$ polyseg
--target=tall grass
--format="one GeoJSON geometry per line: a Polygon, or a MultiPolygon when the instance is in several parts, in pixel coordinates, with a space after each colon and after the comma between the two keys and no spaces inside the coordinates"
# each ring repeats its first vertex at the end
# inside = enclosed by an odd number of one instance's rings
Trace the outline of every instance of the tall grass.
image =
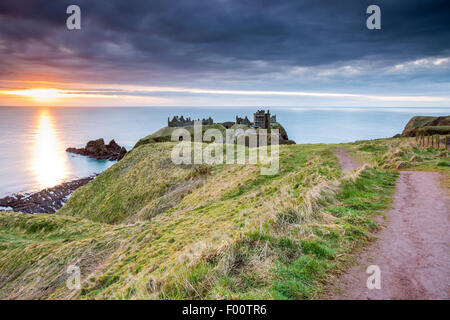
{"type": "MultiPolygon", "coordinates": [[[[340,170],[332,145],[302,145],[280,146],[280,171],[274,176],[260,176],[260,165],[174,166],[170,160],[171,143],[145,144],[134,149],[122,160],[104,172],[91,183],[77,190],[58,214],[35,216],[0,212],[0,298],[44,298],[115,299],[182,298],[205,299],[232,298],[267,299],[307,299],[319,297],[329,277],[344,267],[351,251],[369,241],[378,227],[372,217],[388,206],[397,174],[394,169],[398,161],[413,162],[413,169],[435,169],[441,161],[448,161],[448,155],[419,147],[410,139],[385,139],[344,145],[356,157],[370,164],[348,175],[340,170]],[[66,289],[67,267],[70,263],[81,266],[83,290],[74,292],[66,289]],[[394,160],[392,166],[384,166],[394,160]]],[[[449,168],[441,165],[442,173],[449,168]]]]}

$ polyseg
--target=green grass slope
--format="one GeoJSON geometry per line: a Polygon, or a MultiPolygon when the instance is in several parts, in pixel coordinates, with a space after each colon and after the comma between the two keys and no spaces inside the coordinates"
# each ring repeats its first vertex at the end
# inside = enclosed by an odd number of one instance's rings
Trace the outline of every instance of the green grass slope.
{"type": "Polygon", "coordinates": [[[402,133],[403,136],[409,136],[409,135],[415,128],[419,128],[424,126],[427,123],[436,119],[437,119],[437,117],[429,116],[414,116],[409,120],[404,129],[402,133]]]}
{"type": "MultiPolygon", "coordinates": [[[[134,147],[136,148],[142,145],[151,143],[160,142],[166,142],[171,141],[172,133],[177,129],[181,129],[178,127],[163,127],[154,133],[143,138],[138,141],[134,147]]],[[[211,129],[217,129],[224,133],[226,129],[220,124],[215,124],[211,125],[202,125],[202,136],[206,130],[211,129]]],[[[185,129],[193,136],[194,132],[194,127],[192,126],[181,127],[185,129]]]]}
{"type": "MultiPolygon", "coordinates": [[[[134,147],[136,148],[142,145],[154,143],[167,142],[171,141],[172,133],[179,127],[163,127],[154,133],[143,138],[138,141],[134,147]]],[[[272,129],[279,129],[280,137],[280,144],[295,144],[295,142],[288,139],[288,136],[286,131],[282,125],[278,123],[271,123],[268,133],[272,129]]],[[[225,138],[225,132],[226,128],[220,124],[215,124],[211,125],[202,125],[202,137],[206,130],[211,129],[218,129],[222,134],[225,138]]],[[[251,128],[246,125],[240,124],[234,124],[230,129],[236,130],[241,129],[245,131],[246,130],[251,128]]],[[[185,129],[193,136],[194,132],[194,127],[192,126],[181,127],[185,129]]],[[[203,142],[209,142],[208,140],[203,142]]],[[[269,142],[270,145],[270,139],[269,142]]]]}
{"type": "Polygon", "coordinates": [[[70,297],[71,293],[63,286],[68,276],[66,269],[69,264],[77,264],[86,273],[93,272],[97,266],[122,245],[111,227],[76,218],[66,217],[55,215],[35,215],[1,212],[0,217],[0,298],[4,299],[26,298],[24,299],[47,298],[57,290],[63,290],[66,297],[70,297]]]}
{"type": "Polygon", "coordinates": [[[414,138],[395,138],[393,139],[379,139],[368,141],[360,141],[346,145],[347,149],[357,158],[362,162],[370,163],[373,166],[385,169],[399,169],[429,171],[438,171],[448,175],[449,171],[447,165],[450,161],[449,152],[443,148],[439,149],[420,146],[414,138]]]}
{"type": "Polygon", "coordinates": [[[371,240],[378,227],[372,218],[389,205],[397,174],[396,170],[382,167],[384,157],[405,157],[420,152],[424,160],[421,165],[431,168],[439,165],[448,155],[415,146],[412,139],[386,139],[343,145],[361,161],[372,164],[351,173],[343,173],[333,155],[336,145],[280,145],[280,171],[274,176],[260,176],[260,165],[174,166],[169,158],[173,143],[144,144],[136,148],[90,183],[77,190],[62,209],[56,215],[31,215],[0,212],[0,298],[34,298],[43,299],[62,298],[85,299],[210,299],[233,298],[280,299],[307,299],[319,297],[330,276],[345,267],[353,249],[371,240]],[[82,290],[66,289],[67,267],[73,264],[81,268],[82,290]]]}
{"type": "Polygon", "coordinates": [[[417,129],[417,133],[420,135],[426,135],[424,136],[433,135],[437,135],[435,134],[442,135],[446,135],[450,134],[450,126],[427,126],[417,129]]]}
{"type": "Polygon", "coordinates": [[[57,214],[84,217],[94,221],[110,223],[128,223],[140,219],[147,220],[171,207],[187,192],[198,185],[197,180],[203,175],[198,166],[179,166],[172,163],[170,156],[174,143],[160,143],[156,144],[148,144],[134,149],[124,158],[84,187],[77,190],[62,209],[57,214]]]}
{"type": "Polygon", "coordinates": [[[415,116],[410,119],[402,132],[402,136],[407,137],[412,137],[419,133],[427,135],[434,134],[448,134],[450,131],[450,116],[433,117],[431,116],[415,116]]]}

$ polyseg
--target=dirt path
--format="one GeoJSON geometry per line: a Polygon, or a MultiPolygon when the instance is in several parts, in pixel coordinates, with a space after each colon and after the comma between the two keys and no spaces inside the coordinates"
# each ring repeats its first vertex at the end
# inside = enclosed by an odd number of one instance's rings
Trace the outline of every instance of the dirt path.
{"type": "Polygon", "coordinates": [[[440,173],[430,172],[413,172],[401,171],[397,185],[394,200],[393,209],[386,212],[387,218],[387,225],[377,236],[377,240],[361,254],[355,267],[350,268],[337,282],[337,286],[331,290],[331,299],[450,299],[450,234],[449,225],[450,201],[448,196],[439,186],[440,173]],[[369,290],[366,285],[367,279],[366,269],[370,265],[378,265],[381,272],[381,289],[375,289],[369,290]]]}
{"type": "Polygon", "coordinates": [[[338,159],[343,172],[350,172],[358,168],[359,166],[353,158],[343,149],[342,148],[338,148],[334,153],[334,154],[338,159]]]}

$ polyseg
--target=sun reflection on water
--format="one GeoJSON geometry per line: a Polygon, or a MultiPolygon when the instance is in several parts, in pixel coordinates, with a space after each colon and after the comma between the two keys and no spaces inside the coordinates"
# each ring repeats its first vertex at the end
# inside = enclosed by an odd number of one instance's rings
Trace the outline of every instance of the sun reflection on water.
{"type": "Polygon", "coordinates": [[[37,183],[40,189],[53,186],[59,183],[63,180],[67,178],[68,174],[67,165],[67,159],[64,152],[61,152],[61,145],[56,131],[53,124],[53,120],[51,114],[45,110],[42,110],[37,119],[37,127],[33,139],[33,157],[31,166],[37,180],[37,183]]]}

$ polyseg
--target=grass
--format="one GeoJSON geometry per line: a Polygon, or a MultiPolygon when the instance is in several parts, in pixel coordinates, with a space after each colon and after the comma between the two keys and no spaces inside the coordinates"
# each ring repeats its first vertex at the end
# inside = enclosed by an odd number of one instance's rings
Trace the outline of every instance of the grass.
{"type": "Polygon", "coordinates": [[[350,152],[360,161],[369,163],[373,166],[386,169],[401,169],[427,171],[438,171],[448,175],[449,171],[444,164],[450,161],[449,152],[443,148],[439,149],[420,146],[414,138],[396,138],[394,139],[379,139],[367,141],[361,141],[351,144],[345,145],[350,152]]]}
{"type": "Polygon", "coordinates": [[[404,132],[405,134],[411,132],[416,128],[418,128],[422,127],[426,124],[436,119],[437,119],[437,117],[427,116],[415,116],[410,119],[405,127],[404,132]]]}
{"type": "Polygon", "coordinates": [[[427,135],[425,136],[432,135],[437,135],[435,134],[444,135],[448,135],[450,132],[450,126],[428,126],[417,129],[417,133],[420,135],[427,135]]]}
{"type": "Polygon", "coordinates": [[[187,268],[183,268],[165,285],[164,298],[177,299],[215,298],[236,299],[309,299],[318,297],[330,272],[337,272],[342,260],[337,258],[372,239],[372,233],[377,230],[377,225],[372,219],[375,214],[390,205],[390,197],[394,189],[397,173],[393,171],[366,169],[354,180],[349,178],[340,186],[339,190],[324,206],[320,206],[310,213],[300,205],[281,212],[258,227],[250,230],[225,251],[207,253],[204,258],[187,268]],[[190,278],[201,271],[209,276],[190,278]]]}
{"type": "Polygon", "coordinates": [[[62,215],[77,216],[88,218],[93,221],[110,223],[115,224],[132,222],[139,218],[148,219],[164,211],[165,207],[175,204],[183,194],[183,190],[192,184],[191,178],[198,176],[201,172],[194,166],[177,166],[170,160],[171,143],[163,143],[159,144],[151,144],[135,149],[123,159],[85,187],[78,189],[63,208],[58,213],[62,215]],[[175,190],[179,192],[170,192],[175,190]]]}
{"type": "Polygon", "coordinates": [[[377,225],[372,218],[381,210],[388,208],[390,204],[390,196],[393,191],[397,174],[389,171],[377,171],[373,169],[367,169],[354,181],[347,181],[336,195],[338,202],[323,208],[321,213],[318,217],[319,221],[330,220],[325,226],[320,223],[312,224],[310,238],[301,241],[302,255],[290,263],[281,261],[276,270],[277,276],[272,287],[272,296],[277,299],[305,299],[318,298],[329,275],[339,269],[341,260],[337,258],[350,252],[356,247],[364,244],[372,238],[372,233],[377,230],[377,225]]]}
{"type": "MultiPolygon", "coordinates": [[[[164,127],[160,129],[152,134],[145,137],[139,140],[134,147],[135,148],[144,145],[164,142],[168,142],[172,141],[172,135],[176,130],[180,129],[184,129],[188,131],[193,138],[194,134],[194,126],[186,126],[184,127],[164,127]]],[[[292,144],[292,141],[287,141],[288,137],[286,131],[282,125],[278,123],[271,123],[269,128],[267,132],[270,133],[272,129],[279,129],[280,139],[281,137],[280,144],[287,143],[292,144]]],[[[225,133],[226,129],[223,125],[219,124],[215,124],[211,125],[202,125],[202,138],[208,129],[216,129],[220,131],[224,140],[226,139],[225,133]]],[[[241,129],[245,131],[251,128],[247,125],[239,124],[235,124],[229,129],[236,130],[241,129]]],[[[205,139],[203,142],[208,143],[212,141],[205,139]]],[[[268,137],[268,144],[270,144],[270,134],[268,137]]]]}
{"type": "MultiPolygon", "coordinates": [[[[135,148],[147,144],[151,144],[157,142],[170,142],[173,132],[178,129],[186,129],[193,137],[194,131],[194,126],[186,126],[181,128],[179,127],[164,127],[160,129],[154,133],[143,138],[138,141],[134,147],[135,148]]],[[[215,124],[211,125],[202,125],[202,138],[206,130],[211,129],[218,129],[223,135],[225,131],[225,127],[220,124],[215,124]]]]}
{"type": "Polygon", "coordinates": [[[46,297],[57,289],[65,290],[61,285],[67,277],[66,269],[69,264],[76,264],[85,272],[91,272],[96,265],[120,246],[120,240],[116,241],[113,230],[109,226],[98,224],[78,218],[65,217],[54,215],[50,216],[44,215],[35,216],[26,214],[9,213],[3,212],[0,216],[0,297],[7,296],[11,298],[27,297],[40,298],[46,297]]]}
{"type": "Polygon", "coordinates": [[[134,149],[122,160],[104,172],[89,184],[77,190],[62,209],[56,215],[30,215],[0,212],[0,298],[161,299],[309,299],[319,297],[330,275],[339,271],[353,250],[371,240],[378,226],[372,218],[389,205],[397,173],[392,167],[384,167],[390,157],[402,162],[413,154],[424,159],[413,167],[445,171],[448,158],[432,150],[417,148],[409,139],[385,139],[344,145],[358,160],[372,164],[352,173],[342,173],[333,154],[335,145],[280,145],[280,171],[274,176],[260,176],[260,165],[176,166],[169,160],[173,142],[144,144],[134,149]],[[82,291],[71,291],[66,288],[67,266],[73,263],[81,267],[82,291]]]}

